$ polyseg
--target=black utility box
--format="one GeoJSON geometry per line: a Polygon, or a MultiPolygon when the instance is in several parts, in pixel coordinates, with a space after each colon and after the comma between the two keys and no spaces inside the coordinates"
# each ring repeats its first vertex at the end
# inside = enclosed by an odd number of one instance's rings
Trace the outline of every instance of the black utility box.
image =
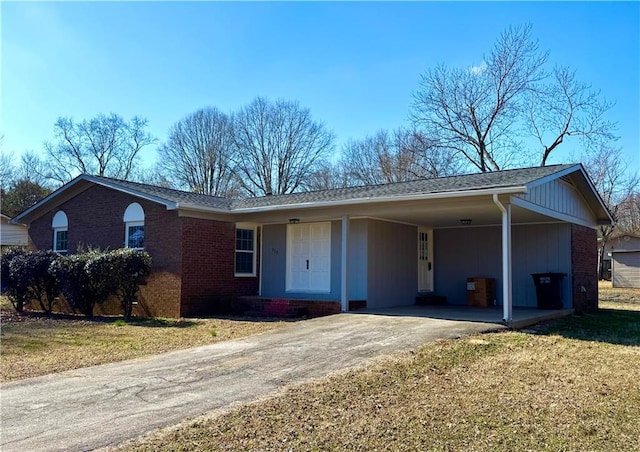
{"type": "Polygon", "coordinates": [[[564,273],[537,273],[532,275],[536,289],[538,309],[562,309],[562,278],[567,275],[564,273]]]}

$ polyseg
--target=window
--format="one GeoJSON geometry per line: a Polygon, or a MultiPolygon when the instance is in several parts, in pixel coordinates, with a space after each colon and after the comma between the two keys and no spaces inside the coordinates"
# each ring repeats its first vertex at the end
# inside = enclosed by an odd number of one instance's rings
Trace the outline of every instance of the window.
{"type": "Polygon", "coordinates": [[[64,211],[58,211],[54,216],[52,221],[53,235],[53,249],[54,251],[62,254],[66,254],[68,250],[68,220],[66,215],[64,211]]]}
{"type": "Polygon", "coordinates": [[[131,203],[125,211],[123,219],[125,226],[125,248],[144,249],[144,212],[142,207],[137,203],[131,203]]]}
{"type": "Polygon", "coordinates": [[[236,227],[236,240],[235,263],[235,276],[255,276],[256,259],[255,258],[256,232],[255,227],[238,224],[236,227]]]}

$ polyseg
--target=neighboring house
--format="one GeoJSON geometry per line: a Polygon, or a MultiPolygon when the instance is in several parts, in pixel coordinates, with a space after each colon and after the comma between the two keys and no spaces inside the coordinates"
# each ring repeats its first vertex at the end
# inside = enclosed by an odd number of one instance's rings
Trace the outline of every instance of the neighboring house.
{"type": "Polygon", "coordinates": [[[143,314],[175,317],[216,313],[248,303],[304,307],[311,316],[344,311],[355,305],[376,308],[413,304],[419,294],[435,294],[446,298],[449,304],[467,304],[467,277],[497,279],[497,304],[502,306],[505,322],[511,321],[511,307],[536,307],[536,292],[531,273],[556,272],[567,274],[563,281],[563,308],[597,306],[596,225],[611,223],[612,219],[581,164],[519,169],[379,185],[234,200],[200,195],[137,183],[87,175],[79,176],[15,218],[29,225],[29,237],[34,247],[74,253],[79,245],[116,248],[124,246],[146,249],[153,257],[154,271],[142,292],[139,309],[143,314]]]}
{"type": "Polygon", "coordinates": [[[25,225],[11,222],[11,218],[3,214],[0,214],[1,217],[0,222],[0,246],[26,246],[28,242],[27,229],[25,225]]]}
{"type": "Polygon", "coordinates": [[[613,251],[635,251],[640,250],[640,236],[635,234],[631,234],[623,232],[614,233],[607,241],[604,251],[602,249],[602,239],[598,238],[598,254],[602,256],[602,279],[605,279],[610,282],[612,278],[612,269],[613,263],[611,259],[613,251]]]}
{"type": "Polygon", "coordinates": [[[613,287],[620,288],[640,288],[640,236],[633,234],[623,233],[615,236],[608,241],[604,256],[605,268],[609,268],[613,287]]]}

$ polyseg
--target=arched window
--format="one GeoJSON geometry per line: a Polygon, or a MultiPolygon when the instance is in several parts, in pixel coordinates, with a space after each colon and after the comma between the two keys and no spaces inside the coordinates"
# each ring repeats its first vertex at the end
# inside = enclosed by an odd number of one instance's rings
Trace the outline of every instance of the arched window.
{"type": "Polygon", "coordinates": [[[53,250],[59,253],[63,254],[67,253],[68,247],[68,220],[66,214],[61,210],[54,215],[52,222],[53,234],[53,250]]]}
{"type": "Polygon", "coordinates": [[[123,219],[125,226],[125,248],[143,249],[144,245],[144,211],[140,204],[136,203],[131,203],[125,211],[123,219]]]}

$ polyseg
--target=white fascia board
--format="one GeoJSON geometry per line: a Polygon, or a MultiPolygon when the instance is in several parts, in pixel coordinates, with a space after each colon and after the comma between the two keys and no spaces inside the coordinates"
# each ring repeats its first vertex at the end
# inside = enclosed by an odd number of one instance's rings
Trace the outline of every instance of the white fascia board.
{"type": "Polygon", "coordinates": [[[565,169],[537,179],[527,184],[528,187],[531,188],[548,183],[549,182],[567,175],[572,173],[582,168],[580,164],[575,164],[565,169]]]}
{"type": "MultiPolygon", "coordinates": [[[[609,225],[610,224],[614,224],[614,220],[608,208],[605,203],[600,194],[594,185],[581,163],[579,167],[582,174],[584,178],[588,184],[594,196],[603,210],[606,214],[610,221],[609,225]]],[[[599,223],[602,224],[604,223],[599,223]]]]}
{"type": "MultiPolygon", "coordinates": [[[[551,181],[576,172],[580,172],[590,189],[597,202],[605,213],[612,224],[614,221],[610,213],[598,191],[593,184],[582,164],[575,164],[570,167],[558,172],[541,178],[534,181],[527,185],[530,188],[545,184],[551,181]]],[[[607,224],[605,221],[605,223],[599,222],[599,224],[607,224]]],[[[585,194],[581,193],[583,199],[585,194]]]]}
{"type": "Polygon", "coordinates": [[[444,199],[483,196],[496,194],[500,195],[505,194],[527,194],[527,186],[514,186],[516,187],[497,188],[448,192],[428,193],[424,193],[405,195],[378,197],[372,197],[351,199],[290,204],[273,205],[231,210],[233,214],[253,213],[276,210],[289,210],[324,207],[333,207],[384,202],[391,202],[444,199]]]}
{"type": "Polygon", "coordinates": [[[187,203],[175,203],[175,207],[172,209],[177,209],[183,211],[190,211],[206,213],[219,214],[229,216],[234,214],[235,212],[232,210],[210,207],[187,203]]]}
{"type": "Polygon", "coordinates": [[[512,204],[522,208],[528,210],[565,222],[573,223],[594,229],[598,226],[597,220],[595,223],[589,222],[583,219],[558,212],[530,202],[518,197],[512,197],[511,202],[512,204]]]}

